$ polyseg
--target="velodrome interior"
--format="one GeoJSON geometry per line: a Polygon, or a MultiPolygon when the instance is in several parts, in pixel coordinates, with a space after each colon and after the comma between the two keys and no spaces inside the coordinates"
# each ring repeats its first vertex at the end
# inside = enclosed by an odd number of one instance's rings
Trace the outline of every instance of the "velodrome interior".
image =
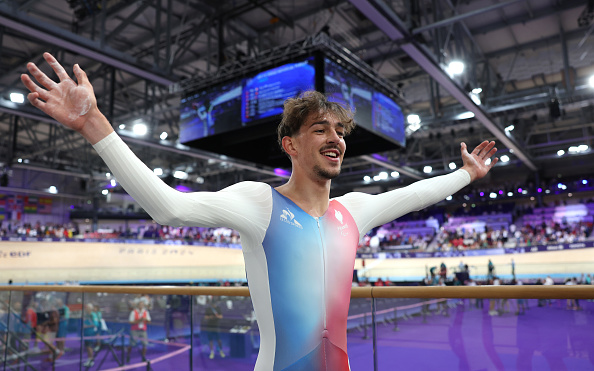
{"type": "MultiPolygon", "coordinates": [[[[45,284],[246,285],[240,236],[228,228],[174,228],[158,225],[122,188],[88,142],[30,105],[12,98],[11,93],[26,93],[19,79],[31,60],[49,74],[41,54],[49,50],[70,71],[77,62],[86,71],[96,92],[99,107],[132,150],[167,183],[183,192],[216,191],[241,181],[259,181],[278,187],[288,179],[290,163],[252,162],[239,154],[256,151],[254,143],[230,136],[237,157],[180,141],[180,103],[189,93],[281,64],[286,55],[298,55],[309,47],[336,49],[363,78],[380,85],[403,110],[406,145],[393,142],[377,151],[372,141],[345,158],[341,174],[332,183],[331,197],[354,191],[374,194],[406,186],[418,180],[448,173],[461,166],[460,141],[473,146],[485,140],[496,140],[500,160],[488,176],[431,207],[376,228],[361,239],[355,266],[354,287],[389,281],[393,285],[438,285],[441,265],[446,268],[443,285],[490,284],[499,276],[501,284],[541,284],[548,275],[559,286],[574,278],[581,284],[590,284],[594,268],[594,150],[594,5],[592,1],[514,0],[349,0],[307,1],[115,0],[14,0],[0,5],[0,284],[45,284]],[[458,75],[447,69],[453,61],[463,61],[464,69],[458,75]],[[145,124],[146,134],[135,132],[134,125],[145,124]]],[[[593,327],[591,302],[528,301],[530,323],[523,322],[500,302],[494,311],[477,299],[422,302],[416,299],[380,299],[380,363],[387,371],[397,359],[411,369],[447,368],[476,369],[594,369],[594,341],[581,330],[593,327]],[[555,319],[559,319],[540,347],[529,348],[555,319]],[[400,320],[401,338],[394,338],[400,320]],[[566,354],[554,353],[568,344],[566,354]]],[[[163,326],[150,328],[149,359],[174,354],[155,369],[253,369],[255,354],[209,359],[207,338],[188,334],[204,314],[204,303],[178,317],[155,295],[152,309],[163,326]],[[194,361],[176,358],[189,337],[194,361]]],[[[349,351],[352,369],[365,370],[377,363],[367,338],[368,302],[353,298],[349,320],[349,351]]],[[[237,315],[243,327],[250,304],[234,297],[228,315],[237,315]]],[[[105,314],[114,335],[125,321],[124,309],[105,314]]],[[[72,342],[72,360],[61,359],[63,370],[83,359],[84,347],[72,342]]],[[[92,296],[94,302],[130,302],[132,295],[92,296]]],[[[239,349],[226,328],[222,348],[229,355],[239,349]]],[[[84,295],[72,294],[68,300],[80,313],[84,295]]],[[[99,349],[107,352],[111,338],[106,338],[99,349]]],[[[103,369],[124,365],[110,360],[103,369]]],[[[26,292],[12,297],[28,302],[26,292]]],[[[3,356],[5,370],[14,358],[3,356]]],[[[272,129],[278,116],[265,123],[272,129]]],[[[511,311],[522,312],[519,301],[511,311]]],[[[277,149],[270,158],[283,157],[277,149]]],[[[247,333],[257,349],[252,330],[247,333]]]]}

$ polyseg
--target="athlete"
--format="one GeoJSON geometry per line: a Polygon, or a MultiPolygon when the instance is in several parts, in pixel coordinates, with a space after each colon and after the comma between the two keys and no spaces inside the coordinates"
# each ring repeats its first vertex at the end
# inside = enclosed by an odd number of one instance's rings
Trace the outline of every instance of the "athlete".
{"type": "Polygon", "coordinates": [[[77,131],[91,143],[129,194],[160,224],[176,226],[230,227],[240,232],[247,278],[261,336],[260,352],[255,366],[255,370],[349,370],[347,351],[346,328],[354,260],[359,238],[372,228],[384,224],[412,211],[421,209],[439,201],[486,174],[498,160],[494,157],[489,166],[484,163],[497,152],[493,142],[483,142],[469,153],[465,144],[460,144],[464,167],[450,174],[420,181],[406,187],[377,195],[350,193],[334,199],[329,198],[331,180],[339,174],[346,147],[344,138],[353,128],[353,113],[338,104],[328,101],[322,93],[310,92],[285,102],[283,117],[278,129],[279,142],[292,162],[292,175],[287,183],[276,188],[257,182],[241,182],[217,192],[181,193],[166,185],[130,151],[98,108],[92,86],[83,70],[76,64],[73,69],[77,82],[73,81],[61,65],[47,52],[43,57],[58,75],[59,83],[52,80],[31,63],[26,66],[39,85],[26,74],[22,75],[23,84],[32,92],[27,97],[32,104],[67,127],[77,131]]]}

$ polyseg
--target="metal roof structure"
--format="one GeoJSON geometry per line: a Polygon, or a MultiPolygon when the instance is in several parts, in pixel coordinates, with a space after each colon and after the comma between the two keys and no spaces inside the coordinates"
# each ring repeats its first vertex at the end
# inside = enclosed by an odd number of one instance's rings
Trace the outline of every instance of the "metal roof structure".
{"type": "Polygon", "coordinates": [[[342,174],[333,183],[333,193],[340,194],[355,189],[383,190],[407,184],[418,178],[450,172],[450,163],[462,166],[458,149],[462,140],[472,147],[483,140],[497,140],[500,156],[506,155],[510,161],[497,164],[487,182],[530,183],[594,173],[594,153],[591,148],[594,131],[594,23],[594,1],[565,0],[322,0],[247,0],[225,1],[199,0],[0,0],[0,170],[8,181],[0,189],[43,193],[52,184],[66,195],[83,199],[100,191],[109,180],[105,175],[108,169],[84,139],[63,127],[28,104],[10,102],[10,92],[26,92],[19,80],[29,60],[43,66],[42,52],[51,51],[70,72],[75,62],[85,69],[94,87],[101,109],[139,157],[149,166],[166,169],[166,174],[180,169],[191,175],[185,184],[193,190],[217,190],[241,180],[255,180],[277,185],[286,179],[270,168],[178,144],[179,101],[184,87],[231,73],[234,67],[253,63],[292,47],[299,48],[299,42],[323,33],[350,52],[402,95],[403,112],[420,116],[420,127],[409,130],[406,148],[345,159],[342,174]],[[128,128],[139,119],[150,127],[147,136],[137,138],[128,128]],[[377,182],[363,180],[384,171],[399,171],[400,177],[377,182]],[[452,77],[446,66],[456,59],[465,63],[464,73],[452,77]],[[430,165],[434,171],[426,176],[421,169],[430,165]],[[159,139],[164,131],[168,139],[159,139]]]}

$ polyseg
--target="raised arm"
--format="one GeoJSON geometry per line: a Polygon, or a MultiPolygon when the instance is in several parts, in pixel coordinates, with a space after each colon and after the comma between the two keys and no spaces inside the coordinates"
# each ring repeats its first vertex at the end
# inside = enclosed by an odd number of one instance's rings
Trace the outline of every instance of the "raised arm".
{"type": "Polygon", "coordinates": [[[495,143],[486,141],[479,145],[469,154],[465,143],[461,143],[461,153],[464,165],[461,169],[449,174],[422,180],[402,188],[376,195],[370,195],[362,193],[350,193],[336,199],[352,213],[361,235],[373,228],[391,221],[410,212],[419,210],[438,202],[455,193],[471,182],[485,176],[499,159],[493,158],[490,164],[486,165],[486,161],[496,153],[495,143]]]}
{"type": "Polygon", "coordinates": [[[31,104],[58,121],[65,126],[78,132],[93,145],[111,133],[113,129],[104,115],[99,111],[93,88],[84,72],[77,63],[73,69],[77,82],[73,81],[64,69],[50,53],[44,53],[43,57],[57,75],[59,82],[53,81],[32,62],[27,64],[27,69],[41,86],[37,85],[27,74],[21,74],[21,81],[30,91],[28,98],[31,104]]]}
{"type": "Polygon", "coordinates": [[[168,186],[134,155],[128,147],[114,131],[105,116],[99,111],[93,89],[84,71],[76,64],[73,69],[77,82],[73,81],[62,67],[50,53],[44,53],[44,58],[57,75],[59,82],[53,81],[32,62],[27,65],[28,70],[40,85],[36,84],[26,73],[21,76],[21,80],[31,92],[28,96],[29,102],[67,127],[78,132],[91,143],[127,192],[160,224],[176,226],[203,226],[207,227],[222,226],[233,228],[241,232],[264,229],[268,221],[266,213],[271,209],[269,185],[257,183],[240,183],[219,192],[206,192],[182,193],[168,186]]]}

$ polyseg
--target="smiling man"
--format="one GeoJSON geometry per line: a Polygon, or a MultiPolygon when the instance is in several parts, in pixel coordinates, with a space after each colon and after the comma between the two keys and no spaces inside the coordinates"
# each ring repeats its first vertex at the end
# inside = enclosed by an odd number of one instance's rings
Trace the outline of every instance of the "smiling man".
{"type": "Polygon", "coordinates": [[[41,87],[27,75],[22,75],[23,84],[32,92],[27,97],[32,104],[67,127],[77,131],[91,143],[129,194],[160,224],[176,226],[230,227],[240,232],[248,282],[261,336],[260,350],[255,370],[325,370],[332,371],[349,370],[346,330],[353,267],[358,240],[371,228],[384,224],[412,211],[421,209],[439,201],[486,174],[498,160],[494,157],[489,166],[484,163],[495,154],[494,142],[483,142],[469,154],[463,142],[460,151],[465,166],[450,174],[420,181],[406,187],[377,195],[350,193],[334,199],[329,199],[331,180],[338,176],[346,148],[344,137],[354,128],[353,113],[317,92],[308,92],[297,98],[287,100],[278,132],[279,143],[292,161],[292,175],[287,183],[276,188],[257,182],[241,182],[217,192],[180,193],[165,184],[130,151],[98,108],[92,86],[84,72],[78,65],[74,65],[75,83],[49,52],[43,55],[58,76],[59,84],[52,80],[31,63],[26,66],[41,87]]]}

